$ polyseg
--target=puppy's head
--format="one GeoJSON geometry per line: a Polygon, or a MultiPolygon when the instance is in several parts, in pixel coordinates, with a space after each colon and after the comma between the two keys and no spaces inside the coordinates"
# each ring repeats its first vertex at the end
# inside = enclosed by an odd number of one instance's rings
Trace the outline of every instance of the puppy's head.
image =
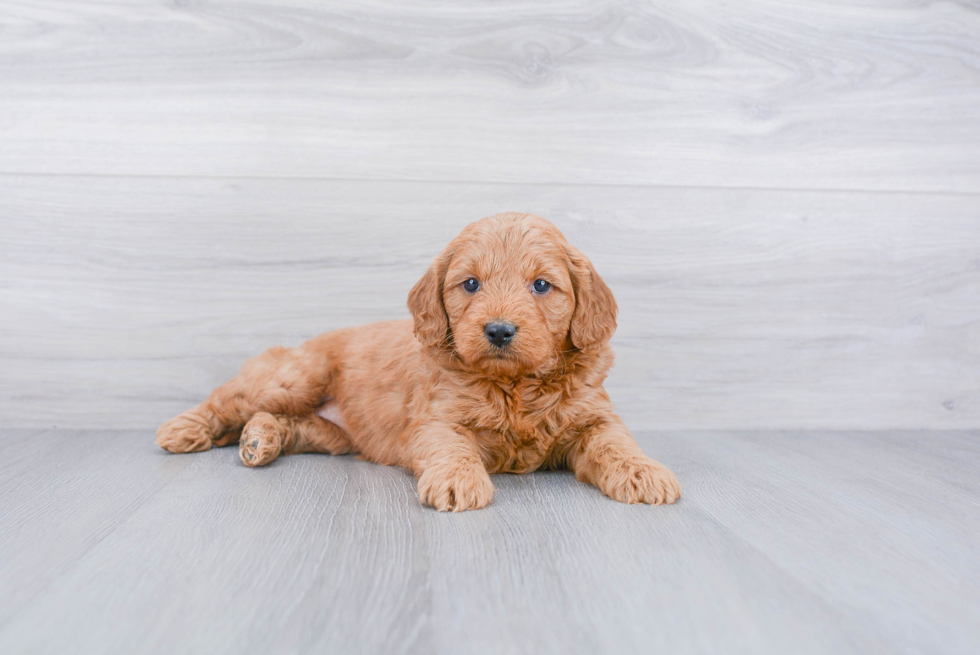
{"type": "Polygon", "coordinates": [[[468,225],[447,247],[409,294],[408,305],[415,322],[415,333],[422,344],[452,350],[467,364],[494,375],[511,376],[548,372],[559,368],[564,354],[574,349],[589,350],[603,346],[615,331],[617,306],[612,294],[587,258],[568,243],[560,231],[547,221],[534,215],[509,213],[492,216],[468,225]]]}

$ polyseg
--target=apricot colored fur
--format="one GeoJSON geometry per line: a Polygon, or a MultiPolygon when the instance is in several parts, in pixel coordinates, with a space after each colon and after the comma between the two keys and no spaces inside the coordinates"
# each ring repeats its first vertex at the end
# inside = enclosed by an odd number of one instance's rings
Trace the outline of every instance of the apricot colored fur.
{"type": "Polygon", "coordinates": [[[208,400],[162,425],[157,434],[157,444],[174,453],[198,451],[238,441],[244,465],[265,466],[281,454],[308,452],[355,453],[375,463],[403,466],[416,474],[420,501],[441,511],[476,509],[489,504],[495,491],[489,474],[503,472],[525,473],[541,468],[568,468],[615,500],[630,503],[674,503],[682,493],[676,478],[666,467],[645,456],[612,406],[602,384],[614,358],[608,342],[615,330],[617,306],[612,293],[587,259],[550,223],[536,216],[514,213],[491,216],[468,226],[447,247],[409,293],[408,304],[414,320],[377,323],[323,334],[296,348],[273,348],[246,363],[237,377],[213,391],[208,400]],[[507,348],[494,348],[483,333],[485,324],[502,319],[518,327],[507,348]],[[476,293],[464,290],[461,284],[472,276],[482,285],[476,293]],[[544,295],[531,290],[537,278],[552,283],[544,295]]]}

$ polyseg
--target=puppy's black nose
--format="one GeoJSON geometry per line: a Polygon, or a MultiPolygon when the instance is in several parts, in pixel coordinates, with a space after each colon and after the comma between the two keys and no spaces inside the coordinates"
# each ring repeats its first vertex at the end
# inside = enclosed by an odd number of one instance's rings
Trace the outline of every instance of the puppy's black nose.
{"type": "Polygon", "coordinates": [[[499,348],[505,346],[511,341],[517,330],[516,326],[507,322],[491,322],[485,326],[485,334],[490,343],[499,348]]]}

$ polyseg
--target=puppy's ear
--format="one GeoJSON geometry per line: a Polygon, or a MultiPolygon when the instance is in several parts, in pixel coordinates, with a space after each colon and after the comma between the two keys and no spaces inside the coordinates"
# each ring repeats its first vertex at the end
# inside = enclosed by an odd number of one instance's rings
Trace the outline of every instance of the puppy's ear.
{"type": "Polygon", "coordinates": [[[588,349],[605,344],[610,340],[616,328],[616,317],[618,306],[611,291],[598,274],[590,261],[576,248],[567,246],[570,268],[575,295],[575,307],[570,327],[570,334],[573,345],[580,350],[588,349]]]}
{"type": "Polygon", "coordinates": [[[423,346],[442,345],[448,341],[449,323],[443,300],[443,285],[451,254],[448,250],[435,259],[427,271],[411,290],[408,297],[408,307],[414,319],[414,331],[417,338],[423,346]]]}

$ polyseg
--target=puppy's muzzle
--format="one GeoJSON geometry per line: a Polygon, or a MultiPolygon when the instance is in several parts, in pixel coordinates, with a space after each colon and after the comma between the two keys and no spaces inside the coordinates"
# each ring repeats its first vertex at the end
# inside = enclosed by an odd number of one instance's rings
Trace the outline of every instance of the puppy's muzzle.
{"type": "Polygon", "coordinates": [[[487,324],[484,331],[487,339],[494,346],[501,349],[510,343],[517,331],[517,327],[511,323],[500,321],[495,321],[487,324]]]}

